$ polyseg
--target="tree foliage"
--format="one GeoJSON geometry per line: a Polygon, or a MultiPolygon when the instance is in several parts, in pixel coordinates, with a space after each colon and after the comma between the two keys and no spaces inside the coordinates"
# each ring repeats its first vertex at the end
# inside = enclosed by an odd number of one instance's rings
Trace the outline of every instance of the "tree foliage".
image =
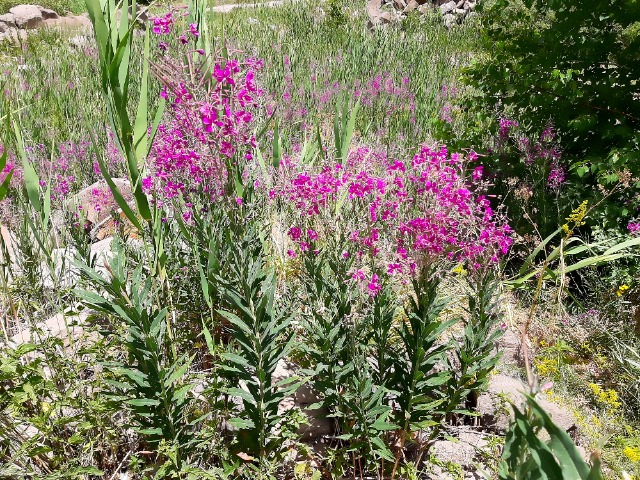
{"type": "MultiPolygon", "coordinates": [[[[598,193],[592,188],[598,184],[608,187],[619,182],[626,168],[633,178],[640,174],[640,28],[640,3],[634,0],[595,0],[587,3],[579,0],[524,0],[516,2],[497,0],[481,4],[482,19],[481,40],[483,52],[467,71],[466,81],[480,93],[470,103],[474,108],[487,109],[499,108],[535,129],[541,129],[551,120],[560,135],[564,158],[570,158],[570,185],[574,197],[586,198],[598,193]]],[[[603,204],[601,212],[610,220],[622,218],[633,214],[624,195],[618,193],[603,204]]]]}

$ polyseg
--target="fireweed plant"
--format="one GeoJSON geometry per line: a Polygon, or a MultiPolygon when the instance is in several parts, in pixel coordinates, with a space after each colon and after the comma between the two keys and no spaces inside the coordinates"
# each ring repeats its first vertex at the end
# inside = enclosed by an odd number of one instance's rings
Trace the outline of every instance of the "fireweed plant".
{"type": "Polygon", "coordinates": [[[177,32],[179,43],[164,40],[174,34],[173,12],[153,20],[161,56],[151,69],[164,86],[161,95],[169,102],[147,158],[141,184],[155,208],[165,209],[167,224],[176,223],[195,260],[200,277],[201,292],[210,314],[203,319],[210,355],[222,362],[217,368],[226,379],[219,393],[241,397],[245,407],[237,412],[238,448],[259,458],[260,464],[272,456],[273,402],[292,388],[264,383],[293,342],[282,330],[290,321],[279,312],[281,301],[262,300],[266,288],[275,288],[275,283],[260,285],[269,275],[240,265],[262,265],[264,256],[273,249],[262,225],[271,223],[267,211],[282,205],[291,223],[274,225],[287,233],[286,262],[302,262],[298,280],[305,286],[289,305],[308,305],[316,314],[297,313],[306,328],[301,329],[298,349],[312,386],[326,397],[322,401],[346,443],[341,450],[361,472],[374,470],[381,474],[398,471],[405,444],[418,443],[418,462],[449,418],[447,414],[463,404],[470,390],[467,381],[454,396],[461,405],[445,405],[455,374],[440,370],[450,349],[465,348],[466,343],[440,341],[453,322],[444,322],[439,315],[446,302],[438,293],[438,284],[459,263],[478,273],[488,265],[497,265],[512,243],[511,232],[504,218],[493,211],[486,193],[489,186],[473,151],[465,156],[440,147],[421,146],[411,160],[392,159],[365,146],[349,150],[354,122],[337,123],[335,151],[309,141],[300,153],[282,154],[276,133],[269,166],[257,148],[256,130],[264,93],[258,83],[262,62],[225,48],[209,55],[193,46],[200,33],[194,24],[185,32],[177,32]],[[372,341],[378,360],[391,368],[369,362],[369,352],[372,341]],[[414,430],[432,429],[424,440],[415,440],[414,430]],[[239,392],[236,381],[248,382],[248,391],[239,392]],[[247,245],[247,251],[233,253],[233,245],[247,245]],[[266,365],[253,363],[261,358],[273,358],[266,365]],[[266,301],[272,302],[256,311],[251,307],[266,301]],[[387,467],[378,466],[379,459],[387,459],[387,467]],[[367,306],[367,299],[374,299],[372,311],[367,306]],[[401,449],[389,447],[399,440],[401,449]],[[246,234],[255,240],[246,244],[246,234]]]}
{"type": "MultiPolygon", "coordinates": [[[[256,84],[256,75],[263,67],[261,60],[251,58],[239,60],[230,57],[235,53],[227,49],[215,52],[212,56],[206,56],[204,50],[193,50],[195,57],[190,57],[189,41],[185,34],[195,40],[200,34],[192,23],[188,33],[180,35],[180,41],[186,49],[176,58],[165,53],[154,67],[154,72],[165,85],[160,95],[169,101],[168,121],[159,125],[156,139],[147,161],[148,175],[143,178],[143,188],[148,193],[153,192],[156,201],[165,202],[179,197],[188,202],[193,194],[202,194],[212,202],[230,196],[236,189],[236,183],[244,173],[243,165],[252,160],[253,149],[257,146],[254,131],[256,127],[255,119],[263,92],[256,84]]],[[[154,21],[153,32],[162,35],[169,33],[171,13],[154,21]]],[[[166,52],[168,47],[165,42],[160,42],[159,48],[166,52]]]]}

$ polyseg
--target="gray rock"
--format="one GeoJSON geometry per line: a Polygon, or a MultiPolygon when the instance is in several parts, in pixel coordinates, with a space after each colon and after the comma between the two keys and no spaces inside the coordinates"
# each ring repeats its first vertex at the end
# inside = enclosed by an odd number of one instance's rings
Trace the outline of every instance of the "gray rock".
{"type": "Polygon", "coordinates": [[[404,13],[408,13],[417,9],[421,5],[416,1],[418,0],[410,0],[404,10],[404,13]]]}
{"type": "Polygon", "coordinates": [[[503,353],[500,360],[501,365],[522,365],[521,346],[521,334],[508,327],[497,343],[498,351],[503,353]]]}
{"type": "Polygon", "coordinates": [[[459,0],[457,3],[456,8],[463,8],[464,4],[466,0],[459,0]]]}
{"type": "Polygon", "coordinates": [[[48,9],[38,5],[37,7],[38,7],[42,15],[43,20],[57,19],[60,17],[59,16],[54,10],[48,9]]]}
{"type": "MultiPolygon", "coordinates": [[[[109,218],[112,210],[117,210],[118,206],[114,199],[106,182],[101,180],[83,189],[72,198],[65,203],[65,208],[73,214],[79,209],[84,213],[85,220],[97,225],[109,218]]],[[[118,189],[125,199],[129,202],[133,198],[128,180],[124,179],[114,178],[113,180],[118,189]]]]}
{"type": "Polygon", "coordinates": [[[444,15],[448,13],[452,12],[456,9],[457,5],[457,3],[453,0],[449,2],[444,4],[439,7],[442,14],[444,15]]]}
{"type": "Polygon", "coordinates": [[[463,5],[463,8],[468,11],[476,9],[475,8],[476,4],[475,2],[471,2],[467,0],[466,0],[463,5]]]}
{"type": "Polygon", "coordinates": [[[12,41],[17,47],[23,44],[27,37],[27,31],[13,27],[9,27],[4,33],[0,33],[0,43],[4,40],[12,41]]]}
{"type": "MultiPolygon", "coordinates": [[[[483,424],[499,432],[503,432],[508,429],[512,411],[508,401],[512,402],[519,408],[524,404],[523,392],[527,392],[528,388],[520,379],[501,374],[491,376],[487,392],[479,395],[477,409],[483,420],[483,424]]],[[[544,395],[540,395],[536,400],[541,407],[550,415],[552,419],[561,429],[568,430],[575,427],[575,417],[569,410],[547,399],[544,395]]]]}
{"type": "Polygon", "coordinates": [[[38,340],[40,334],[35,331],[42,331],[42,335],[46,337],[57,337],[63,340],[65,347],[69,345],[71,339],[76,340],[82,335],[84,330],[82,326],[86,321],[89,315],[89,311],[85,310],[76,316],[70,317],[62,314],[58,314],[50,318],[44,322],[39,323],[30,328],[25,328],[9,339],[9,345],[15,348],[24,343],[38,340]]]}
{"type": "Polygon", "coordinates": [[[16,255],[15,251],[17,247],[15,235],[3,225],[0,225],[0,234],[1,238],[0,240],[2,244],[0,250],[0,261],[3,263],[8,263],[14,265],[16,262],[16,255]],[[5,248],[8,255],[7,259],[4,258],[5,248]]]}
{"type": "Polygon", "coordinates": [[[16,27],[24,29],[29,29],[36,28],[43,20],[43,16],[37,5],[19,5],[10,9],[9,12],[14,15],[16,27]]]}
{"type": "Polygon", "coordinates": [[[48,26],[62,28],[69,30],[75,29],[76,30],[81,30],[90,31],[92,27],[91,21],[87,15],[83,14],[84,15],[73,15],[60,17],[56,19],[52,19],[46,20],[45,24],[48,26]]]}
{"type": "Polygon", "coordinates": [[[460,8],[456,8],[454,11],[455,14],[463,17],[466,16],[467,12],[465,9],[460,8]]]}
{"type": "Polygon", "coordinates": [[[0,15],[0,33],[4,33],[8,31],[12,28],[15,28],[16,26],[15,22],[15,18],[13,14],[7,13],[8,14],[0,15]]]}
{"type": "Polygon", "coordinates": [[[391,23],[393,21],[394,17],[391,12],[382,10],[382,0],[369,0],[367,4],[367,14],[369,18],[368,27],[370,29],[377,26],[391,23]]]}
{"type": "Polygon", "coordinates": [[[440,440],[435,442],[432,447],[431,454],[442,461],[454,463],[463,466],[471,466],[478,450],[486,446],[487,442],[482,433],[469,430],[461,430],[458,434],[458,442],[447,440],[440,440]]]}
{"type": "Polygon", "coordinates": [[[455,15],[451,13],[448,13],[444,15],[444,23],[447,28],[451,28],[452,27],[457,23],[457,19],[455,15]]]}

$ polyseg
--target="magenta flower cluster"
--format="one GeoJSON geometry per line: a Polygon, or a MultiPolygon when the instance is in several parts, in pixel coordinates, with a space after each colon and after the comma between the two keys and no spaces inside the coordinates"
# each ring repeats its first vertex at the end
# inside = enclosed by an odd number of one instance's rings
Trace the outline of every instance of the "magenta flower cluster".
{"type": "MultiPolygon", "coordinates": [[[[251,58],[238,60],[217,55],[212,58],[203,59],[202,65],[195,65],[186,55],[183,64],[172,58],[166,58],[160,79],[165,85],[161,95],[168,100],[170,105],[165,116],[164,122],[159,125],[156,138],[146,164],[147,172],[142,182],[144,190],[161,203],[179,196],[187,199],[194,193],[203,194],[210,200],[227,194],[229,168],[239,162],[251,160],[253,149],[256,145],[254,120],[263,92],[256,83],[256,75],[263,67],[262,61],[251,58]],[[202,68],[209,64],[211,69],[202,68]]],[[[198,36],[196,25],[190,25],[191,35],[198,36]]]]}
{"type": "MultiPolygon", "coordinates": [[[[497,262],[509,249],[513,241],[511,230],[504,220],[492,210],[487,196],[479,193],[485,186],[480,165],[475,167],[471,176],[466,175],[471,161],[460,154],[450,154],[446,148],[431,148],[424,145],[411,160],[389,160],[384,155],[362,147],[351,152],[345,165],[338,163],[323,166],[314,171],[306,169],[289,178],[287,182],[270,191],[270,198],[283,198],[293,205],[297,223],[288,230],[289,239],[303,252],[319,250],[322,241],[318,231],[327,236],[336,234],[336,229],[345,228],[349,241],[349,248],[360,258],[374,259],[390,275],[415,273],[423,264],[442,259],[467,263],[478,268],[485,261],[497,262]],[[341,202],[342,217],[335,216],[337,202],[341,202]]],[[[370,292],[377,292],[377,281],[371,276],[366,287],[370,292]]],[[[367,279],[358,270],[352,278],[361,282],[367,279]]],[[[289,255],[294,256],[296,251],[291,248],[289,255]]],[[[289,172],[279,172],[287,177],[289,172]]]]}
{"type": "Polygon", "coordinates": [[[546,182],[547,187],[558,192],[566,180],[566,169],[562,162],[562,155],[556,138],[557,136],[556,132],[552,125],[547,125],[540,135],[536,138],[523,135],[516,130],[519,125],[517,121],[501,117],[497,142],[498,147],[501,148],[505,146],[508,140],[512,141],[527,166],[537,166],[541,167],[545,170],[546,182]]]}

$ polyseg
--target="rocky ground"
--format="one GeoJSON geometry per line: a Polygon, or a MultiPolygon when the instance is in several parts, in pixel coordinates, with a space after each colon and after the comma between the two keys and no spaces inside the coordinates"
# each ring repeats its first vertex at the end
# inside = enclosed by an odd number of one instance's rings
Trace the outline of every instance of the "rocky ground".
{"type": "Polygon", "coordinates": [[[26,4],[16,6],[10,9],[8,13],[0,15],[0,41],[7,39],[12,40],[17,42],[22,41],[26,38],[28,30],[32,30],[38,28],[47,28],[83,29],[84,30],[91,29],[91,23],[87,14],[79,15],[75,15],[61,16],[56,12],[38,5],[30,5],[26,4]]]}
{"type": "Polygon", "coordinates": [[[450,28],[475,14],[474,11],[476,4],[476,0],[369,0],[367,4],[367,12],[369,19],[369,28],[380,26],[401,20],[409,14],[420,15],[424,15],[431,14],[434,10],[438,12],[442,15],[445,26],[450,28]]]}
{"type": "MultiPolygon", "coordinates": [[[[450,28],[474,14],[476,0],[368,0],[367,6],[368,24],[369,28],[386,25],[401,20],[411,13],[421,15],[426,14],[435,10],[441,14],[445,25],[450,28]]],[[[0,15],[0,41],[9,40],[16,42],[24,41],[30,30],[41,28],[56,28],[90,30],[91,24],[88,14],[63,16],[56,12],[38,5],[24,4],[11,8],[8,13],[0,15]]],[[[263,2],[236,4],[230,4],[211,7],[211,11],[222,13],[227,13],[236,8],[276,7],[283,4],[285,0],[273,0],[263,2]]],[[[139,17],[140,22],[144,22],[149,18],[144,10],[139,17]]]]}

